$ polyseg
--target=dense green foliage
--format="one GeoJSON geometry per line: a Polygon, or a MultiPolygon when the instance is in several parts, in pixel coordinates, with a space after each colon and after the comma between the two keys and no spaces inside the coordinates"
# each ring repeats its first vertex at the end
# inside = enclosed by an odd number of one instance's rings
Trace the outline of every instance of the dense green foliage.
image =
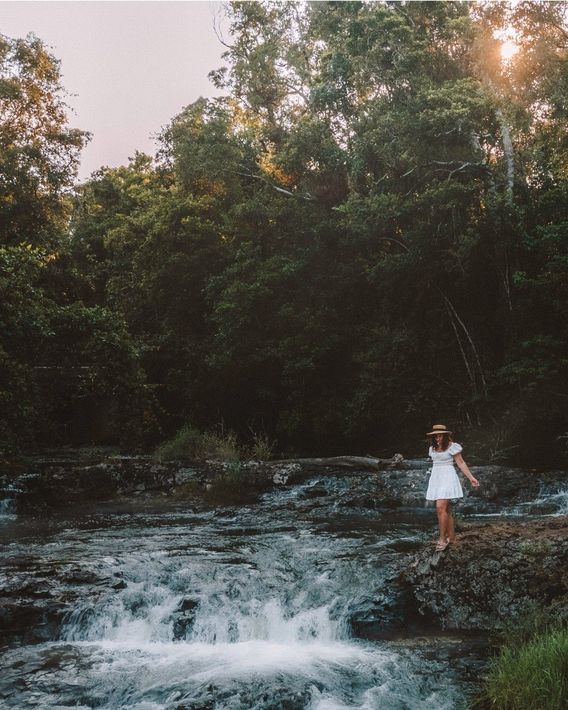
{"type": "MultiPolygon", "coordinates": [[[[26,186],[38,171],[11,171],[20,194],[1,198],[5,259],[18,259],[34,276],[8,274],[13,292],[2,353],[11,381],[4,395],[13,433],[37,429],[38,416],[59,427],[64,404],[86,399],[94,412],[110,407],[114,429],[149,445],[188,422],[204,431],[222,422],[245,440],[251,430],[265,432],[287,451],[367,451],[393,453],[395,445],[409,454],[433,420],[447,421],[465,438],[479,437],[480,454],[508,450],[524,460],[560,459],[568,424],[568,143],[565,130],[568,98],[567,3],[325,3],[232,3],[228,8],[232,33],[224,67],[211,75],[227,97],[188,105],[164,132],[157,157],[137,155],[127,167],[101,170],[77,190],[70,222],[65,184],[56,182],[30,192],[26,186]],[[30,376],[33,357],[50,344],[37,363],[69,372],[45,393],[30,376]],[[514,29],[519,49],[509,63],[500,60],[500,30],[514,29]],[[90,390],[73,374],[78,366],[90,368],[90,390]],[[30,224],[12,215],[19,200],[30,224]],[[22,347],[8,334],[21,326],[22,347]]],[[[39,143],[56,176],[61,152],[39,143]]],[[[55,62],[52,66],[50,101],[60,88],[55,62]]],[[[15,90],[3,78],[0,88],[3,105],[15,90]]],[[[74,156],[81,138],[73,133],[64,147],[74,156]]],[[[56,111],[59,134],[66,135],[62,119],[56,111]]]]}
{"type": "Polygon", "coordinates": [[[137,345],[120,319],[102,301],[89,303],[80,298],[83,285],[91,276],[78,270],[72,258],[69,220],[72,209],[72,188],[81,147],[88,136],[68,127],[58,64],[38,39],[31,36],[24,40],[11,40],[0,36],[0,443],[9,451],[25,444],[97,440],[104,427],[116,439],[118,434],[125,441],[139,441],[145,400],[144,374],[138,362],[137,345]]]}

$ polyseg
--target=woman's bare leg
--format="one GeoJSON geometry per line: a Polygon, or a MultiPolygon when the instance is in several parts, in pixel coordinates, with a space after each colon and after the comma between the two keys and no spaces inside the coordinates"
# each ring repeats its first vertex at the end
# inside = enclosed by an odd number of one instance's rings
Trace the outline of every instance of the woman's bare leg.
{"type": "Polygon", "coordinates": [[[448,517],[446,534],[446,538],[448,542],[455,542],[456,536],[455,538],[455,533],[454,518],[453,513],[451,509],[451,505],[449,502],[448,507],[448,517]]]}
{"type": "Polygon", "coordinates": [[[440,499],[436,501],[436,509],[438,518],[439,530],[439,542],[445,543],[448,535],[449,510],[449,500],[440,499]]]}

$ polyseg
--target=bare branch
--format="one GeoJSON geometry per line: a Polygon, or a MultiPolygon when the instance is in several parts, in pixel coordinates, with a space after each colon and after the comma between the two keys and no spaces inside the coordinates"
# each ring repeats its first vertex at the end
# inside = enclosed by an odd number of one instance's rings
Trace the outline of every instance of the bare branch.
{"type": "Polygon", "coordinates": [[[469,376],[474,391],[475,393],[475,378],[472,371],[461,341],[457,328],[454,321],[454,315],[451,310],[449,306],[449,302],[446,298],[446,307],[448,311],[449,316],[451,325],[462,356],[462,358],[469,376]]]}
{"type": "Polygon", "coordinates": [[[311,201],[315,200],[315,197],[309,193],[299,194],[301,193],[295,193],[278,186],[269,181],[265,176],[248,172],[229,170],[225,170],[221,172],[231,172],[242,176],[260,180],[264,182],[277,192],[293,197],[311,201]]]}
{"type": "Polygon", "coordinates": [[[382,241],[387,241],[395,243],[403,248],[406,252],[410,251],[408,246],[399,240],[393,237],[380,237],[379,240],[382,241]]]}
{"type": "Polygon", "coordinates": [[[222,45],[231,50],[235,47],[227,43],[222,39],[220,24],[221,24],[220,19],[222,9],[218,9],[215,13],[213,17],[213,29],[216,36],[218,40],[222,45]]]}
{"type": "Polygon", "coordinates": [[[460,317],[452,303],[440,288],[439,290],[447,306],[461,327],[469,342],[476,361],[483,386],[484,395],[487,399],[487,386],[484,373],[476,346],[466,326],[460,317]]]}
{"type": "Polygon", "coordinates": [[[455,173],[460,172],[468,168],[472,168],[487,171],[489,170],[488,166],[481,162],[463,161],[442,161],[434,160],[427,163],[416,166],[405,173],[400,177],[404,178],[419,168],[424,168],[436,165],[441,166],[433,171],[437,172],[448,171],[448,179],[450,179],[455,173]]]}

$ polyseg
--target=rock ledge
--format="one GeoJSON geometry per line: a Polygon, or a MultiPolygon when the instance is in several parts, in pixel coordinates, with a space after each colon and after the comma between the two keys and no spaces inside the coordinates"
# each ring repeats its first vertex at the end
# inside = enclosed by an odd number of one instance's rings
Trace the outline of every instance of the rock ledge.
{"type": "Polygon", "coordinates": [[[527,604],[534,603],[545,607],[568,608],[568,515],[525,522],[500,523],[472,525],[459,535],[458,541],[441,552],[435,552],[430,548],[415,555],[403,576],[406,582],[410,584],[420,612],[435,619],[446,629],[473,630],[493,630],[512,620],[527,604]]]}

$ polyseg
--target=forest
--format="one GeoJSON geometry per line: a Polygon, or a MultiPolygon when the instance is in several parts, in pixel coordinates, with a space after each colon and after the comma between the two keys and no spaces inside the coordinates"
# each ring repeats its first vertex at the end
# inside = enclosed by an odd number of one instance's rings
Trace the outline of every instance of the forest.
{"type": "Polygon", "coordinates": [[[70,127],[59,62],[38,37],[0,38],[0,445],[7,454],[54,445],[113,445],[129,451],[149,451],[187,425],[201,431],[232,431],[243,443],[262,433],[281,455],[422,453],[425,432],[439,420],[452,427],[480,459],[556,465],[566,461],[568,443],[568,2],[264,2],[230,2],[224,67],[212,67],[211,77],[223,96],[191,103],[162,130],[156,155],[135,154],[126,166],[99,169],[83,184],[76,180],[80,154],[90,134],[70,127]]]}

